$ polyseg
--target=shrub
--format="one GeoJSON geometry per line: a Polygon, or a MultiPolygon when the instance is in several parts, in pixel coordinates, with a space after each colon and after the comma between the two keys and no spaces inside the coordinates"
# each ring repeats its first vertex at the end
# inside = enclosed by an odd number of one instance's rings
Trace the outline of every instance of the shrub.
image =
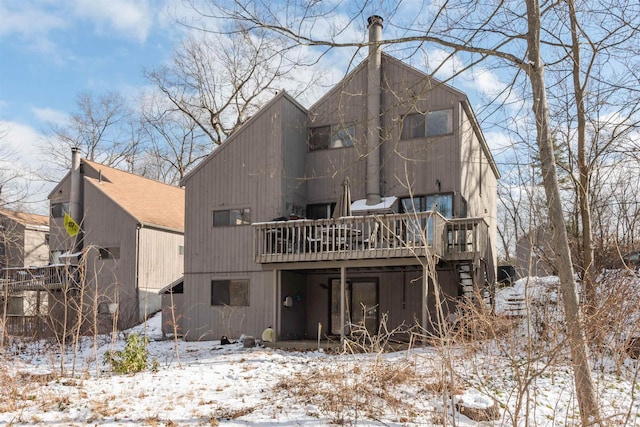
{"type": "MultiPolygon", "coordinates": [[[[111,350],[105,353],[104,358],[104,364],[110,365],[113,371],[121,374],[125,374],[141,372],[149,367],[148,353],[147,346],[149,341],[147,337],[140,338],[140,336],[134,333],[129,335],[126,340],[125,350],[111,350]]],[[[158,364],[157,360],[153,359],[151,363],[151,368],[153,371],[157,370],[158,364]]]]}

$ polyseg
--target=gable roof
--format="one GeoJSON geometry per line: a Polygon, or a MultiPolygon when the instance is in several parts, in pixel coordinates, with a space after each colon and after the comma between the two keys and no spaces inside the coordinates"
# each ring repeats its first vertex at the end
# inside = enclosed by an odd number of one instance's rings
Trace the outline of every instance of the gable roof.
{"type": "Polygon", "coordinates": [[[284,98],[302,111],[307,113],[307,109],[303,106],[295,99],[284,90],[282,90],[268,102],[263,106],[251,117],[237,129],[224,141],[217,147],[205,158],[182,178],[180,185],[185,186],[192,176],[196,175],[198,171],[208,163],[223,150],[236,139],[243,129],[248,127],[263,114],[264,114],[281,99],[284,98]]]}
{"type": "Polygon", "coordinates": [[[0,215],[4,216],[24,226],[43,227],[49,227],[49,216],[42,215],[16,211],[0,208],[0,215]]]}
{"type": "Polygon", "coordinates": [[[84,181],[103,193],[140,223],[145,225],[149,225],[184,232],[185,193],[184,189],[96,163],[82,158],[81,162],[85,167],[91,168],[99,178],[90,177],[85,169],[84,181]]]}

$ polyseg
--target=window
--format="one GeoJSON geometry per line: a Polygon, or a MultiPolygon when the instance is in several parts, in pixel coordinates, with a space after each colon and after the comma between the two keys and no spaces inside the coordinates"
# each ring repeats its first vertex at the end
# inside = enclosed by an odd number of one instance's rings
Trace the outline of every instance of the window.
{"type": "Polygon", "coordinates": [[[306,210],[308,219],[326,219],[331,218],[336,205],[335,203],[327,203],[325,204],[316,204],[308,205],[306,210]]]}
{"type": "Polygon", "coordinates": [[[211,283],[211,306],[217,306],[225,305],[230,306],[249,306],[249,280],[213,280],[211,283]]]}
{"type": "Polygon", "coordinates": [[[433,210],[439,213],[446,218],[453,218],[453,194],[437,194],[435,195],[430,195],[425,197],[425,202],[424,211],[428,211],[433,210]]]}
{"type": "Polygon", "coordinates": [[[404,117],[401,135],[401,140],[437,136],[449,134],[453,132],[453,109],[440,110],[432,111],[425,114],[421,113],[416,113],[408,114],[404,117]]]}
{"type": "Polygon", "coordinates": [[[338,125],[310,128],[309,135],[309,151],[325,150],[326,149],[335,148],[352,147],[355,135],[355,125],[351,124],[349,125],[338,125]]]}
{"type": "Polygon", "coordinates": [[[459,217],[462,218],[466,218],[468,214],[468,205],[466,199],[463,197],[461,197],[460,200],[459,217]]]}
{"type": "Polygon", "coordinates": [[[243,209],[220,210],[213,212],[213,226],[216,227],[223,226],[227,226],[250,225],[251,221],[250,208],[245,208],[243,209]]]}
{"type": "Polygon", "coordinates": [[[179,245],[178,251],[179,255],[184,255],[184,245],[179,245]]]}
{"type": "Polygon", "coordinates": [[[355,125],[351,125],[341,128],[335,127],[331,137],[331,148],[335,148],[352,147],[355,134],[355,125]]]}
{"type": "Polygon", "coordinates": [[[69,211],[69,203],[67,202],[63,202],[61,203],[53,203],[51,206],[51,217],[56,218],[63,218],[65,212],[68,213],[69,211]]]}
{"type": "Polygon", "coordinates": [[[109,247],[107,248],[99,248],[99,257],[104,260],[107,259],[119,259],[120,257],[120,248],[118,247],[109,247]]]}
{"type": "Polygon", "coordinates": [[[7,303],[7,315],[12,316],[25,316],[24,307],[24,297],[20,296],[9,296],[7,303]]]}
{"type": "Polygon", "coordinates": [[[401,139],[406,139],[421,138],[425,136],[425,116],[421,113],[412,113],[414,114],[409,114],[404,117],[402,130],[401,139]]]}
{"type": "Polygon", "coordinates": [[[436,136],[449,134],[453,132],[453,109],[447,109],[445,110],[432,111],[427,114],[427,137],[436,136]]]}
{"type": "Polygon", "coordinates": [[[327,149],[329,148],[330,136],[331,130],[330,126],[323,126],[323,127],[310,128],[309,139],[309,150],[311,151],[327,149]]]}

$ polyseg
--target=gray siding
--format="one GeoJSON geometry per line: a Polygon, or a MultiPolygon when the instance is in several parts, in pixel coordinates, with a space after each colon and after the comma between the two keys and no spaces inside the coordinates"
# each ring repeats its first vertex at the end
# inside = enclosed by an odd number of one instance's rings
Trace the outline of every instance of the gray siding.
{"type": "MultiPolygon", "coordinates": [[[[339,277],[335,270],[313,274],[302,271],[265,272],[254,260],[252,227],[212,227],[212,211],[220,209],[251,208],[251,222],[267,221],[296,212],[296,208],[307,204],[333,202],[338,199],[344,177],[349,177],[353,200],[365,198],[367,112],[367,68],[360,66],[309,110],[308,114],[285,96],[279,95],[213,153],[186,179],[185,296],[187,339],[219,339],[223,334],[233,338],[243,333],[257,336],[268,326],[279,327],[280,338],[315,338],[319,322],[325,332],[330,331],[329,279],[339,277]],[[355,124],[354,147],[307,152],[307,127],[355,124]],[[211,281],[224,278],[250,279],[250,307],[211,307],[211,281]],[[293,307],[284,309],[279,297],[291,294],[300,298],[293,307]],[[274,277],[281,273],[281,288],[276,293],[274,277]],[[272,325],[277,314],[281,325],[272,325]]],[[[495,230],[495,178],[461,105],[467,100],[463,94],[388,56],[383,56],[381,107],[382,195],[399,197],[450,192],[455,193],[454,212],[458,213],[461,194],[469,200],[469,215],[492,216],[490,226],[495,230]],[[402,117],[409,113],[448,109],[453,110],[453,131],[451,135],[400,140],[402,117]],[[483,195],[472,187],[478,173],[482,175],[483,195]]],[[[379,283],[379,313],[389,313],[388,326],[413,325],[422,318],[422,273],[412,266],[403,271],[362,270],[348,273],[350,278],[373,278],[379,283]]],[[[457,276],[452,268],[439,271],[439,280],[444,292],[454,298],[458,292],[457,276]]],[[[428,308],[433,313],[433,294],[428,297],[428,308]]],[[[415,259],[407,259],[407,266],[415,264],[415,259]]]]}
{"type": "Polygon", "coordinates": [[[272,321],[272,304],[264,301],[271,301],[272,287],[271,273],[263,273],[260,265],[255,264],[253,250],[253,230],[251,226],[212,227],[213,211],[240,208],[251,208],[251,222],[267,221],[291,213],[290,209],[294,204],[304,206],[306,187],[304,177],[304,154],[306,150],[306,112],[281,94],[226,142],[214,151],[204,165],[192,173],[186,180],[186,198],[185,271],[186,339],[218,339],[222,334],[232,337],[244,333],[258,336],[272,321]],[[210,303],[211,280],[223,278],[250,279],[250,307],[212,307],[210,303]]]}
{"type": "Polygon", "coordinates": [[[136,287],[136,229],[137,221],[119,207],[92,184],[85,180],[84,195],[84,249],[87,253],[86,261],[87,275],[87,300],[93,304],[93,295],[96,289],[98,293],[98,302],[119,303],[118,327],[127,328],[139,322],[138,297],[136,287]],[[119,259],[100,259],[98,250],[102,248],[119,247],[120,255],[119,259]]]}

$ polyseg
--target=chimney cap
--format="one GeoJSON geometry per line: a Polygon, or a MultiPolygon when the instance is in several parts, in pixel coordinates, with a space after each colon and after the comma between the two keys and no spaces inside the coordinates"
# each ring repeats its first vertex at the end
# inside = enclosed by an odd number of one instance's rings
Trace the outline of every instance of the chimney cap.
{"type": "Polygon", "coordinates": [[[367,20],[368,24],[368,28],[369,27],[376,24],[382,26],[382,24],[384,20],[381,16],[377,15],[371,15],[367,20]]]}

